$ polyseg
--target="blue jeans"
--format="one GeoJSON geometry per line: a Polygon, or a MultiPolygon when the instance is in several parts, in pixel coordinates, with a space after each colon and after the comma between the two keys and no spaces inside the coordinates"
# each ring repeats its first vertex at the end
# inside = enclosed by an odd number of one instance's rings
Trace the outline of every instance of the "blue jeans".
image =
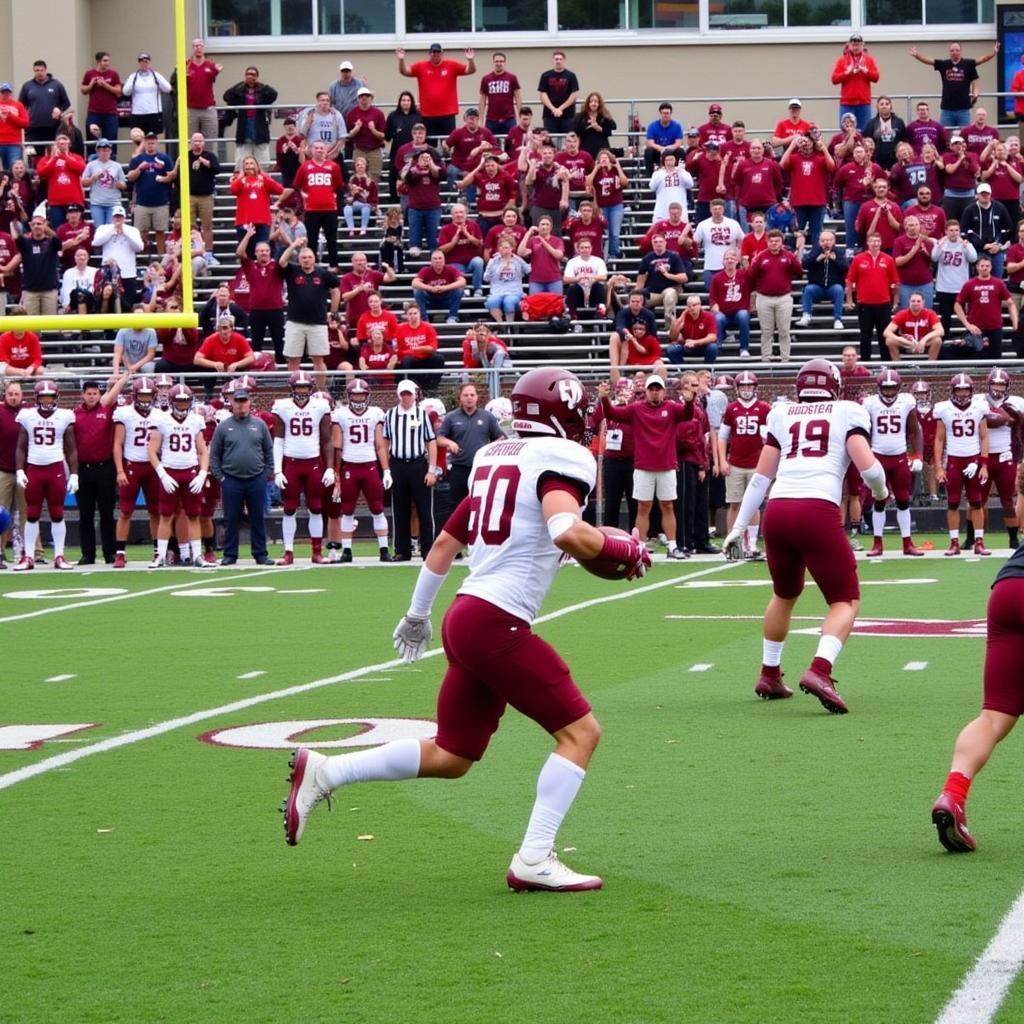
{"type": "Polygon", "coordinates": [[[560,280],[551,282],[538,282],[530,281],[528,288],[528,294],[532,295],[544,293],[563,295],[564,291],[563,281],[560,280]]]}
{"type": "MultiPolygon", "coordinates": [[[[669,363],[673,365],[682,365],[685,360],[686,351],[684,344],[676,342],[668,345],[665,349],[666,356],[669,363]]],[[[699,351],[703,351],[703,362],[708,365],[716,362],[720,346],[716,341],[698,349],[689,350],[692,359],[699,351]]]]}
{"type": "MultiPolygon", "coordinates": [[[[452,163],[448,163],[446,176],[449,189],[453,191],[456,189],[456,182],[467,175],[468,172],[464,171],[457,167],[452,163]]],[[[475,185],[471,185],[466,188],[464,194],[466,204],[471,208],[476,205],[477,193],[477,189],[475,185]]]]}
{"type": "Polygon", "coordinates": [[[116,146],[119,125],[118,114],[87,114],[85,128],[83,134],[86,142],[90,149],[95,148],[95,140],[88,128],[93,124],[98,125],[100,130],[99,138],[105,138],[113,144],[112,149],[116,146]]]}
{"type": "Polygon", "coordinates": [[[797,219],[797,225],[801,228],[807,223],[807,232],[805,240],[805,244],[812,248],[816,245],[821,230],[823,225],[825,206],[798,206],[794,208],[797,219]]]}
{"type": "Polygon", "coordinates": [[[461,272],[462,274],[471,278],[471,286],[474,292],[482,291],[484,267],[483,259],[480,257],[474,257],[466,264],[451,263],[450,265],[461,272]]]}
{"type": "Polygon", "coordinates": [[[90,203],[90,212],[94,227],[108,225],[112,223],[112,213],[115,207],[112,205],[102,205],[90,203]]]}
{"type": "Polygon", "coordinates": [[[485,307],[488,311],[496,309],[501,309],[507,319],[513,319],[520,306],[522,299],[522,294],[492,295],[487,296],[485,303],[485,307]]]}
{"type": "Polygon", "coordinates": [[[222,498],[225,529],[223,556],[228,559],[237,559],[239,546],[239,525],[243,502],[247,506],[250,528],[250,545],[253,558],[258,561],[267,557],[267,549],[264,519],[267,479],[262,475],[244,479],[225,474],[222,483],[222,498]]]}
{"type": "Polygon", "coordinates": [[[750,323],[751,318],[749,310],[741,309],[729,314],[720,312],[715,314],[716,319],[718,340],[720,345],[725,339],[727,329],[732,328],[737,329],[740,352],[749,351],[750,323]]]}
{"type": "Polygon", "coordinates": [[[842,319],[843,314],[844,288],[839,282],[826,287],[808,282],[803,290],[802,301],[802,312],[811,316],[813,303],[826,300],[831,301],[833,308],[833,319],[842,319]]]}
{"type": "Polygon", "coordinates": [[[438,235],[441,219],[441,209],[419,210],[409,207],[408,211],[409,233],[409,248],[426,249],[432,252],[437,246],[438,235]]]}
{"type": "Polygon", "coordinates": [[[601,208],[599,212],[605,217],[608,223],[607,258],[616,260],[620,254],[620,238],[624,215],[624,204],[619,203],[613,206],[601,208]]]}
{"type": "Polygon", "coordinates": [[[449,320],[458,316],[463,294],[462,289],[454,289],[448,292],[437,294],[427,292],[417,288],[414,292],[414,298],[424,320],[426,321],[429,309],[446,309],[449,320]]]}
{"type": "Polygon", "coordinates": [[[347,226],[350,231],[354,230],[355,215],[358,211],[360,218],[360,227],[364,232],[368,227],[372,208],[369,204],[359,201],[355,201],[343,207],[343,216],[347,226]]]}
{"type": "Polygon", "coordinates": [[[851,253],[858,245],[858,241],[855,228],[855,223],[861,204],[855,201],[846,201],[844,200],[842,204],[845,229],[845,246],[847,253],[851,253]]]}
{"type": "Polygon", "coordinates": [[[840,103],[840,125],[844,115],[848,113],[853,114],[856,119],[857,130],[862,132],[872,115],[872,109],[870,104],[851,105],[840,103]]]}
{"type": "Polygon", "coordinates": [[[915,293],[921,293],[924,299],[924,309],[932,309],[933,305],[935,286],[933,282],[925,285],[899,285],[899,311],[909,307],[910,296],[915,293]]]}
{"type": "Polygon", "coordinates": [[[940,124],[944,127],[948,128],[959,127],[965,127],[970,124],[971,112],[970,108],[958,110],[952,110],[940,109],[940,124]]]}
{"type": "Polygon", "coordinates": [[[516,120],[514,117],[509,119],[499,120],[485,119],[485,127],[496,136],[505,136],[516,125],[516,120]]]}
{"type": "Polygon", "coordinates": [[[5,144],[0,146],[0,165],[4,171],[10,171],[13,163],[17,160],[22,159],[22,146],[15,144],[5,144]]]}

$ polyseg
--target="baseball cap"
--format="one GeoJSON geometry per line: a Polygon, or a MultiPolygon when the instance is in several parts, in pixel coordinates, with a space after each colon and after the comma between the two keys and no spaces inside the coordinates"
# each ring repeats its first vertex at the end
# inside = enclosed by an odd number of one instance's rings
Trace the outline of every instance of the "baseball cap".
{"type": "Polygon", "coordinates": [[[151,55],[147,52],[144,51],[139,53],[137,59],[140,60],[151,60],[151,55]]]}
{"type": "Polygon", "coordinates": [[[0,84],[0,92],[6,91],[7,92],[13,92],[13,86],[9,83],[4,83],[0,84]]]}
{"type": "Polygon", "coordinates": [[[231,392],[230,397],[234,400],[244,401],[245,400],[249,400],[251,396],[249,390],[243,386],[236,386],[231,392]]]}
{"type": "Polygon", "coordinates": [[[849,35],[849,41],[852,42],[856,41],[861,42],[863,41],[863,37],[860,33],[856,32],[849,35]]]}
{"type": "Polygon", "coordinates": [[[801,101],[797,98],[792,98],[789,102],[788,106],[791,108],[794,107],[802,107],[801,101]]]}
{"type": "Polygon", "coordinates": [[[717,150],[720,148],[718,142],[712,139],[705,143],[705,149],[712,149],[717,150]]]}
{"type": "Polygon", "coordinates": [[[954,134],[950,139],[950,144],[961,142],[961,143],[965,141],[963,137],[958,134],[954,134]]]}
{"type": "Polygon", "coordinates": [[[365,86],[359,88],[357,92],[357,96],[361,96],[365,95],[372,96],[374,95],[373,91],[369,88],[365,86]]]}
{"type": "Polygon", "coordinates": [[[104,138],[100,138],[96,144],[96,148],[112,148],[112,144],[108,139],[104,138]]]}
{"type": "Polygon", "coordinates": [[[429,52],[442,52],[444,47],[440,44],[435,42],[431,44],[429,48],[429,52]]]}
{"type": "Polygon", "coordinates": [[[145,138],[148,139],[152,138],[155,139],[159,138],[158,133],[153,131],[145,132],[145,138]]]}
{"type": "Polygon", "coordinates": [[[351,61],[346,60],[339,64],[339,70],[344,70],[353,71],[353,65],[351,61]]]}
{"type": "MultiPolygon", "coordinates": [[[[84,208],[81,204],[73,203],[69,204],[65,207],[65,212],[77,212],[82,213],[84,208]]],[[[979,189],[980,192],[980,186],[979,189]]]]}
{"type": "Polygon", "coordinates": [[[479,116],[479,110],[474,107],[469,107],[465,112],[465,117],[474,116],[479,116]]]}
{"type": "Polygon", "coordinates": [[[709,105],[708,112],[709,114],[714,112],[721,113],[723,109],[721,105],[717,103],[713,103],[709,105]]]}
{"type": "Polygon", "coordinates": [[[111,215],[115,217],[117,216],[126,217],[126,212],[123,206],[118,205],[113,208],[111,215]]]}
{"type": "Polygon", "coordinates": [[[657,374],[651,374],[646,378],[645,385],[645,389],[654,386],[664,388],[665,386],[665,382],[661,376],[657,374]]]}
{"type": "Polygon", "coordinates": [[[409,394],[416,395],[417,391],[417,386],[412,380],[404,379],[397,384],[396,392],[399,396],[404,393],[409,394]]]}
{"type": "Polygon", "coordinates": [[[992,194],[992,189],[990,185],[983,182],[978,185],[976,189],[977,194],[987,193],[992,194]]]}

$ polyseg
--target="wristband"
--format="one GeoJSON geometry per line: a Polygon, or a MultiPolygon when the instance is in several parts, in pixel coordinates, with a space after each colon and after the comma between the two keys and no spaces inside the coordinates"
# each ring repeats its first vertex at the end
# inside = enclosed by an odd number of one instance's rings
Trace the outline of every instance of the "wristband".
{"type": "Polygon", "coordinates": [[[603,539],[602,547],[597,557],[623,562],[635,560],[637,554],[637,550],[632,537],[628,536],[619,536],[602,533],[603,539]]]}

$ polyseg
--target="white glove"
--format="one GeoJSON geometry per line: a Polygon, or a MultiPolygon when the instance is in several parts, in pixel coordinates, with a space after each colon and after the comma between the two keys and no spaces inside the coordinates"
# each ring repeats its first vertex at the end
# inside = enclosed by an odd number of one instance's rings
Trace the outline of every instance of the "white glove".
{"type": "Polygon", "coordinates": [[[387,468],[383,473],[382,481],[384,490],[387,490],[391,488],[393,483],[392,472],[387,468]]]}
{"type": "Polygon", "coordinates": [[[393,644],[396,651],[405,663],[409,664],[421,659],[432,636],[432,626],[429,618],[423,618],[407,614],[400,620],[393,633],[393,644]]]}
{"type": "Polygon", "coordinates": [[[971,480],[978,473],[979,467],[977,463],[971,462],[962,468],[962,476],[966,479],[971,480]]]}
{"type": "Polygon", "coordinates": [[[188,485],[192,494],[199,494],[203,490],[208,474],[206,470],[200,470],[199,472],[188,485]]]}
{"type": "Polygon", "coordinates": [[[727,536],[723,544],[722,552],[729,561],[735,561],[742,560],[744,555],[743,542],[744,531],[734,527],[727,536]]]}
{"type": "Polygon", "coordinates": [[[324,472],[322,478],[322,486],[325,488],[333,487],[336,479],[335,471],[329,467],[324,472]]]}
{"type": "Polygon", "coordinates": [[[912,473],[917,473],[922,471],[923,467],[922,459],[916,458],[910,461],[909,468],[912,473]]]}
{"type": "Polygon", "coordinates": [[[274,482],[279,489],[284,490],[287,486],[288,482],[286,477],[283,473],[279,472],[274,474],[274,482]]]}
{"type": "Polygon", "coordinates": [[[28,480],[27,473],[22,469],[16,470],[16,480],[17,486],[23,489],[27,487],[28,480]]]}
{"type": "Polygon", "coordinates": [[[884,502],[888,500],[889,492],[887,483],[883,480],[877,489],[871,489],[871,494],[875,501],[880,502],[884,502]]]}
{"type": "Polygon", "coordinates": [[[68,494],[75,495],[79,487],[79,479],[78,474],[73,473],[68,476],[66,489],[68,494]]]}
{"type": "Polygon", "coordinates": [[[178,482],[175,480],[161,467],[157,472],[159,478],[164,491],[169,494],[175,493],[178,488],[178,482]]]}

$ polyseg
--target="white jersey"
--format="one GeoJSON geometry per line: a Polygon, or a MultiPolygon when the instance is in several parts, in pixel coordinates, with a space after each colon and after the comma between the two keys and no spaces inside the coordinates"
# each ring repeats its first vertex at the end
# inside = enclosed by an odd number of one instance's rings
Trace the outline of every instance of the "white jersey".
{"type": "Polygon", "coordinates": [[[164,415],[159,418],[155,429],[160,433],[162,438],[159,456],[160,463],[166,468],[179,470],[197,467],[200,461],[198,452],[197,437],[203,433],[206,424],[204,418],[191,411],[183,420],[179,420],[172,415],[164,415]]]}
{"type": "Polygon", "coordinates": [[[694,238],[702,248],[704,255],[704,270],[720,270],[724,268],[724,254],[730,248],[738,249],[745,234],[737,220],[727,217],[716,223],[710,216],[699,223],[694,233],[694,238]]]}
{"type": "Polygon", "coordinates": [[[983,396],[974,396],[970,405],[966,408],[961,408],[955,405],[949,400],[941,401],[934,406],[933,419],[944,424],[946,436],[945,443],[947,455],[962,457],[971,457],[980,455],[981,449],[980,437],[981,429],[980,425],[988,413],[987,399],[983,396]]]}
{"type": "Polygon", "coordinates": [[[133,403],[117,409],[112,417],[115,425],[119,423],[123,425],[125,433],[123,448],[123,460],[135,463],[149,463],[148,449],[150,432],[157,428],[158,423],[166,414],[154,407],[145,415],[141,414],[133,403]]]}
{"type": "Polygon", "coordinates": [[[26,462],[31,465],[46,466],[64,462],[64,446],[63,441],[65,432],[74,425],[75,420],[74,413],[66,409],[55,409],[49,416],[43,416],[34,408],[23,409],[17,414],[16,421],[26,431],[28,438],[26,462]]]}
{"type": "Polygon", "coordinates": [[[886,404],[878,394],[865,397],[863,408],[868,412],[871,422],[871,448],[874,453],[889,456],[906,454],[908,449],[907,440],[907,426],[911,413],[916,412],[916,402],[911,394],[899,393],[892,404],[886,404]]]}
{"type": "Polygon", "coordinates": [[[384,411],[378,407],[369,406],[362,415],[358,415],[345,405],[332,412],[332,420],[339,425],[341,433],[341,453],[342,461],[347,464],[362,464],[376,461],[375,431],[376,425],[384,421],[384,411]]]}
{"type": "Polygon", "coordinates": [[[304,406],[297,405],[292,398],[279,399],[274,402],[271,411],[283,424],[284,432],[284,454],[287,458],[314,460],[319,458],[321,453],[320,436],[320,424],[323,417],[330,415],[330,409],[324,400],[311,397],[304,406]]]}
{"type": "Polygon", "coordinates": [[[839,506],[841,500],[844,478],[850,462],[846,442],[852,433],[861,433],[867,440],[870,435],[870,419],[864,408],[857,403],[845,400],[824,401],[773,404],[768,416],[767,427],[768,443],[778,447],[781,453],[778,471],[769,498],[807,498],[827,500],[839,506]]]}
{"type": "Polygon", "coordinates": [[[469,574],[458,593],[478,597],[530,623],[536,615],[561,562],[562,553],[550,538],[538,493],[538,482],[546,473],[578,481],[589,495],[596,482],[596,463],[590,451],[575,442],[560,438],[505,440],[494,441],[478,451],[473,462],[470,491],[474,506],[469,522],[469,574]]]}
{"type": "MultiPolygon", "coordinates": [[[[1008,423],[997,427],[989,426],[988,432],[989,454],[1000,454],[1012,451],[1012,429],[1008,423]]],[[[983,397],[993,411],[1002,408],[1009,407],[1019,414],[1024,414],[1024,399],[1010,395],[1000,404],[995,403],[987,396],[983,397]]]]}

